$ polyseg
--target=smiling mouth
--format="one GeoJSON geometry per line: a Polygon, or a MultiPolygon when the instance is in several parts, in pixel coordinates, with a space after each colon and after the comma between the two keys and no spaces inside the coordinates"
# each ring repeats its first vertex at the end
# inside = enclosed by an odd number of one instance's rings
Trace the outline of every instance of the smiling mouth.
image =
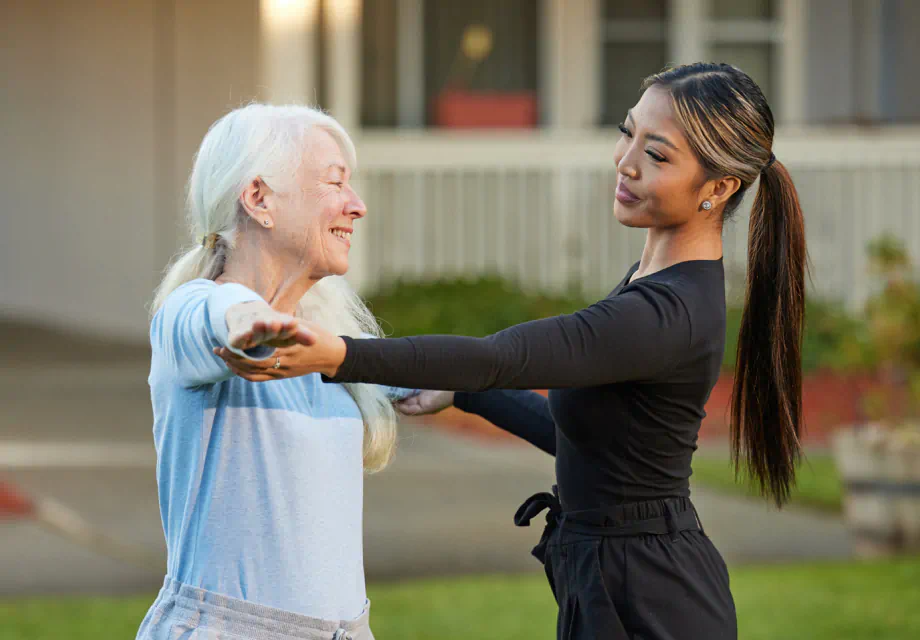
{"type": "Polygon", "coordinates": [[[618,201],[624,204],[633,204],[641,200],[620,182],[617,187],[615,196],[618,201]]]}
{"type": "Polygon", "coordinates": [[[350,242],[351,238],[353,232],[351,230],[339,229],[331,229],[330,233],[350,246],[350,242]]]}

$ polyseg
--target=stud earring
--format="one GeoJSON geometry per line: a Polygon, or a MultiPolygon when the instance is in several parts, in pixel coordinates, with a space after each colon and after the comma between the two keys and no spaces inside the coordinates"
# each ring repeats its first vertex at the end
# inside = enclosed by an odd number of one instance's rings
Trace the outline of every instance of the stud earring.
{"type": "Polygon", "coordinates": [[[707,200],[702,203],[702,207],[703,209],[708,211],[712,209],[712,204],[711,202],[707,200]]]}
{"type": "Polygon", "coordinates": [[[263,219],[263,225],[267,227],[271,224],[269,219],[265,219],[264,221],[263,219]]]}

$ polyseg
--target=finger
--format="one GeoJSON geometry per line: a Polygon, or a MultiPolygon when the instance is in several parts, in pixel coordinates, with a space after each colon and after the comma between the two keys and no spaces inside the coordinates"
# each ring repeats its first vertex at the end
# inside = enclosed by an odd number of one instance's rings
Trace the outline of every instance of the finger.
{"type": "Polygon", "coordinates": [[[231,363],[227,363],[228,369],[235,375],[244,378],[249,375],[248,372],[245,371],[231,363]]]}
{"type": "Polygon", "coordinates": [[[274,379],[274,377],[264,371],[255,369],[247,370],[239,367],[227,365],[234,374],[249,381],[256,382],[265,382],[274,379]]]}
{"type": "Polygon", "coordinates": [[[304,327],[298,325],[297,331],[294,337],[296,344],[307,346],[313,346],[318,341],[318,336],[314,333],[304,327]]]}
{"type": "Polygon", "coordinates": [[[408,399],[397,402],[396,405],[397,410],[406,415],[416,415],[421,412],[421,407],[418,402],[413,399],[408,399]]]}
{"type": "Polygon", "coordinates": [[[240,376],[249,381],[254,382],[265,382],[273,380],[274,378],[266,374],[245,374],[247,375],[240,376]]]}
{"type": "Polygon", "coordinates": [[[226,361],[244,362],[246,359],[236,353],[228,348],[224,347],[219,347],[214,349],[214,353],[226,361]]]}
{"type": "Polygon", "coordinates": [[[287,346],[296,344],[297,327],[295,325],[277,333],[272,339],[265,342],[277,347],[282,346],[287,346]]]}
{"type": "Polygon", "coordinates": [[[235,374],[244,377],[252,373],[251,370],[243,366],[239,363],[234,361],[224,360],[226,366],[235,374]]]}
{"type": "Polygon", "coordinates": [[[259,366],[256,361],[254,361],[247,359],[241,359],[234,356],[233,358],[224,358],[224,362],[230,367],[244,372],[250,374],[263,371],[267,368],[265,365],[259,366]]]}
{"type": "Polygon", "coordinates": [[[274,352],[273,356],[285,360],[286,357],[295,355],[297,350],[296,346],[285,345],[287,346],[277,347],[274,352]]]}
{"type": "Polygon", "coordinates": [[[238,349],[245,349],[249,347],[253,339],[253,334],[252,330],[248,330],[229,337],[229,346],[238,349]]]}
{"type": "Polygon", "coordinates": [[[300,328],[300,325],[295,322],[293,322],[285,326],[283,331],[278,334],[278,338],[286,341],[290,341],[292,345],[296,343],[297,332],[300,328]]]}
{"type": "Polygon", "coordinates": [[[253,346],[264,343],[273,336],[273,332],[271,328],[271,322],[263,319],[253,321],[251,329],[253,346]]]}
{"type": "Polygon", "coordinates": [[[283,334],[283,324],[279,319],[275,319],[267,323],[264,339],[265,342],[276,340],[283,334]]]}
{"type": "Polygon", "coordinates": [[[247,360],[228,348],[223,347],[215,349],[215,353],[222,359],[226,362],[231,363],[242,363],[247,360]]]}

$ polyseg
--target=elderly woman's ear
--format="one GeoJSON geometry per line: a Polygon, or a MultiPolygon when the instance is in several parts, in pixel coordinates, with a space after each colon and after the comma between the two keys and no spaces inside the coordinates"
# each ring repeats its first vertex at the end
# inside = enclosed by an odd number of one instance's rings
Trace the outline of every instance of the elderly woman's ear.
{"type": "Polygon", "coordinates": [[[256,178],[248,184],[241,195],[240,200],[241,205],[246,214],[261,226],[269,228],[273,225],[272,214],[272,201],[274,197],[274,193],[268,185],[260,178],[256,178]]]}

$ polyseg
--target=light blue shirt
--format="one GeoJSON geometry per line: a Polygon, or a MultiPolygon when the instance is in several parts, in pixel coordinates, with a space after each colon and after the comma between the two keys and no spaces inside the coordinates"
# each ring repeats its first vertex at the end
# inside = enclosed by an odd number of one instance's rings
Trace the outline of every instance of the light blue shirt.
{"type": "MultiPolygon", "coordinates": [[[[226,310],[233,305],[262,299],[244,286],[197,279],[174,290],[153,319],[151,329],[152,361],[149,379],[153,409],[160,511],[168,549],[168,575],[182,583],[247,601],[329,620],[348,620],[361,615],[366,603],[362,540],[363,476],[363,419],[355,402],[343,386],[323,383],[318,374],[256,384],[235,376],[211,350],[228,344],[226,310]]],[[[265,359],[273,350],[263,347],[248,355],[265,359]]]]}

